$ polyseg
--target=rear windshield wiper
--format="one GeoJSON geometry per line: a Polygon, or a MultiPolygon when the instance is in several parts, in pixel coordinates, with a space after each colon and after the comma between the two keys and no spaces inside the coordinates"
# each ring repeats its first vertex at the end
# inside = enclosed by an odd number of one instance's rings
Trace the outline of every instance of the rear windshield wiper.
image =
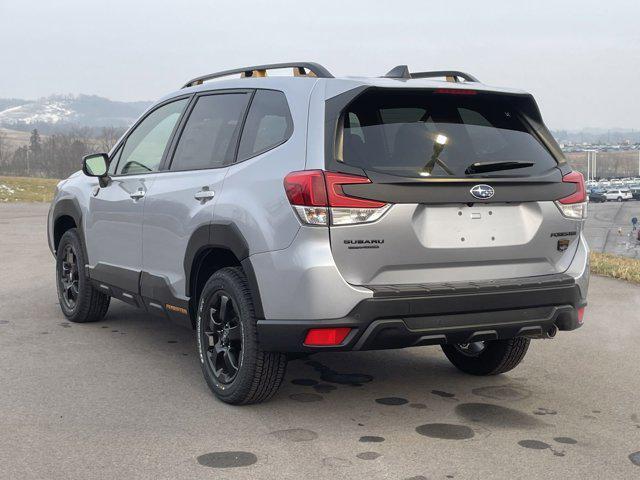
{"type": "Polygon", "coordinates": [[[534,166],[535,162],[519,161],[497,161],[495,162],[477,162],[470,165],[465,169],[465,174],[473,174],[484,173],[494,171],[506,170],[522,168],[534,166]]]}

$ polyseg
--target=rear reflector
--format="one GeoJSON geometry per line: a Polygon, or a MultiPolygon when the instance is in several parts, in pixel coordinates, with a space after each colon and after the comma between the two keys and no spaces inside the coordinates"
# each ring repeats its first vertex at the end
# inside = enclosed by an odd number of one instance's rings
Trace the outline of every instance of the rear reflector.
{"type": "Polygon", "coordinates": [[[326,328],[310,329],[307,334],[304,343],[307,346],[335,346],[341,344],[350,332],[352,328],[344,327],[339,327],[337,328],[326,328]]]}
{"type": "Polygon", "coordinates": [[[585,311],[585,307],[582,307],[577,309],[578,319],[578,323],[581,324],[583,323],[583,319],[585,311]]]}
{"type": "Polygon", "coordinates": [[[308,170],[289,173],[284,180],[284,188],[289,201],[303,223],[310,225],[349,225],[372,222],[380,218],[388,209],[389,205],[383,202],[348,196],[343,189],[343,185],[362,184],[372,183],[369,177],[316,170],[308,170]]]}

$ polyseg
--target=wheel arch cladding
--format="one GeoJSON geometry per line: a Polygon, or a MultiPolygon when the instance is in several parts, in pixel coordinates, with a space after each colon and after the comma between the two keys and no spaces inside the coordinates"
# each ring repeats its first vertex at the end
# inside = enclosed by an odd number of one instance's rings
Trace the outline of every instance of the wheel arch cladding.
{"type": "Polygon", "coordinates": [[[88,262],[84,234],[82,226],[82,216],[80,206],[75,198],[66,198],[58,201],[55,206],[52,217],[53,219],[52,225],[53,231],[53,243],[52,247],[54,252],[57,251],[58,246],[61,239],[65,232],[72,228],[76,228],[80,236],[82,247],[85,258],[88,262]]]}
{"type": "Polygon", "coordinates": [[[256,318],[264,318],[262,304],[257,282],[251,261],[249,257],[249,247],[244,237],[235,224],[231,223],[214,223],[201,226],[192,233],[186,249],[184,263],[185,274],[186,294],[190,299],[190,307],[193,313],[197,312],[197,301],[204,285],[208,279],[213,273],[221,268],[232,266],[241,266],[246,276],[252,294],[256,318]]]}
{"type": "Polygon", "coordinates": [[[54,250],[57,251],[60,241],[64,233],[69,230],[73,228],[77,228],[76,221],[71,216],[67,215],[61,215],[55,220],[54,227],[54,250]]]}

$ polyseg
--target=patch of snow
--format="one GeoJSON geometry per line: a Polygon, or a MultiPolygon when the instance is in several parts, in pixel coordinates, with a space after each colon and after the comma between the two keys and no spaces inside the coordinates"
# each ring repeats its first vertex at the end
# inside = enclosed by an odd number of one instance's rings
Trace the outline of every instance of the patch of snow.
{"type": "Polygon", "coordinates": [[[0,191],[2,191],[5,193],[11,194],[11,195],[15,193],[15,190],[4,184],[0,184],[0,191]]]}
{"type": "Polygon", "coordinates": [[[41,122],[54,124],[65,120],[69,120],[77,115],[64,101],[47,100],[43,102],[32,102],[19,106],[13,107],[0,111],[0,123],[19,123],[32,124],[41,122]]]}

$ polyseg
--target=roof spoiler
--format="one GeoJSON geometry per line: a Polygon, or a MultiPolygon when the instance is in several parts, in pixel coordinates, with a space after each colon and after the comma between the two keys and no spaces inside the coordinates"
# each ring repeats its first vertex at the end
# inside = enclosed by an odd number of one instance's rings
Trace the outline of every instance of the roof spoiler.
{"type": "Polygon", "coordinates": [[[317,63],[311,62],[294,62],[290,63],[282,63],[243,67],[234,69],[217,72],[197,77],[187,82],[182,88],[187,88],[192,86],[199,85],[206,81],[217,78],[238,74],[242,77],[266,77],[268,70],[292,68],[294,76],[301,76],[323,78],[334,78],[332,74],[323,66],[317,63]]]}
{"type": "Polygon", "coordinates": [[[468,82],[480,82],[477,78],[465,72],[450,70],[452,71],[439,71],[417,72],[410,72],[407,65],[398,65],[385,74],[383,78],[409,79],[432,78],[437,78],[444,77],[447,81],[457,83],[461,80],[468,82]]]}

